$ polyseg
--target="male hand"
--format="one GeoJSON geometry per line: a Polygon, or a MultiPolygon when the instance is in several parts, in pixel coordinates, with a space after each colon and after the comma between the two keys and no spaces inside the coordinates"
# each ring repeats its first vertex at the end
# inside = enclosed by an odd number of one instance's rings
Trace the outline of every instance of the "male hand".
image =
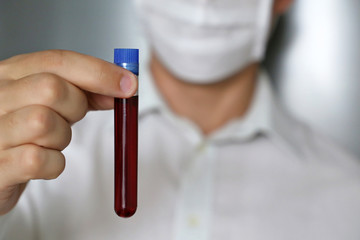
{"type": "Polygon", "coordinates": [[[34,179],[53,179],[58,177],[62,172],[65,166],[65,159],[61,151],[71,142],[71,125],[84,117],[88,110],[113,109],[113,97],[123,98],[130,97],[137,91],[137,81],[135,76],[130,72],[111,63],[89,56],[69,51],[59,50],[50,50],[41,52],[19,55],[0,62],[0,215],[8,212],[14,207],[29,180],[34,179]]]}

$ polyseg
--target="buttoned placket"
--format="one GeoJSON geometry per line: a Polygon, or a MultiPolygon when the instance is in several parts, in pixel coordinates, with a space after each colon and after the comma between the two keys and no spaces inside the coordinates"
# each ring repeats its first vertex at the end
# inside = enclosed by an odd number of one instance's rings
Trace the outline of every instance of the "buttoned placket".
{"type": "Polygon", "coordinates": [[[173,239],[178,240],[205,240],[209,239],[211,226],[213,193],[214,159],[215,161],[215,147],[211,141],[204,136],[199,128],[194,124],[186,119],[176,116],[168,110],[162,112],[165,118],[180,130],[182,134],[190,144],[191,153],[189,159],[184,159],[185,165],[181,174],[180,181],[180,185],[176,204],[174,224],[173,239]]]}
{"type": "Polygon", "coordinates": [[[215,153],[215,149],[212,143],[205,140],[203,140],[194,147],[192,158],[189,160],[181,179],[180,189],[176,212],[175,225],[175,235],[174,239],[179,240],[204,240],[209,239],[211,226],[213,193],[214,160],[215,153]]]}

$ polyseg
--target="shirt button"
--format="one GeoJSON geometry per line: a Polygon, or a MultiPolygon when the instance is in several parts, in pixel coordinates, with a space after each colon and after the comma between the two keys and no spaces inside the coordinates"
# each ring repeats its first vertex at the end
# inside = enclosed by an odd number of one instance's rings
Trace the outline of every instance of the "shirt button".
{"type": "Polygon", "coordinates": [[[197,150],[200,154],[201,153],[205,152],[207,147],[207,143],[205,142],[200,143],[197,147],[197,150]]]}
{"type": "Polygon", "coordinates": [[[200,223],[200,221],[198,217],[194,215],[190,215],[188,218],[188,223],[189,227],[194,228],[199,227],[200,223]]]}

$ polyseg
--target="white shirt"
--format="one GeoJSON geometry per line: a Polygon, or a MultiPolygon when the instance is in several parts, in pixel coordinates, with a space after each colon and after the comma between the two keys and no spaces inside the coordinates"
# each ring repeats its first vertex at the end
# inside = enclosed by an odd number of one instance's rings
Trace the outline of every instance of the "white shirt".
{"type": "Polygon", "coordinates": [[[231,122],[215,133],[207,137],[190,121],[179,117],[170,111],[152,83],[150,75],[143,69],[140,78],[139,151],[139,197],[137,214],[127,219],[120,218],[113,212],[113,115],[111,111],[89,113],[86,118],[74,126],[72,144],[64,151],[68,161],[65,171],[58,179],[50,181],[37,180],[31,181],[16,207],[8,214],[0,218],[0,235],[7,240],[27,239],[72,240],[112,239],[133,240],[149,239],[166,240],[217,240],[221,239],[272,240],[322,239],[327,240],[360,240],[360,171],[359,162],[337,146],[286,114],[277,103],[265,73],[259,75],[257,89],[250,109],[245,117],[231,122]]]}

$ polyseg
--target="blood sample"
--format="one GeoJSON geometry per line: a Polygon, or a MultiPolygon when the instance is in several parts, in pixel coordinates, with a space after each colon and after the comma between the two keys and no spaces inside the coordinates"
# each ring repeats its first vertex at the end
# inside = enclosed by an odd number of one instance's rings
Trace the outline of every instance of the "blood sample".
{"type": "MultiPolygon", "coordinates": [[[[125,217],[129,217],[133,215],[137,208],[137,161],[138,139],[138,94],[134,94],[136,95],[127,99],[115,98],[114,104],[115,138],[115,151],[114,192],[114,208],[118,216],[125,217]]],[[[136,75],[138,75],[138,57],[139,53],[138,49],[114,49],[114,63],[132,72],[136,75]]]]}

